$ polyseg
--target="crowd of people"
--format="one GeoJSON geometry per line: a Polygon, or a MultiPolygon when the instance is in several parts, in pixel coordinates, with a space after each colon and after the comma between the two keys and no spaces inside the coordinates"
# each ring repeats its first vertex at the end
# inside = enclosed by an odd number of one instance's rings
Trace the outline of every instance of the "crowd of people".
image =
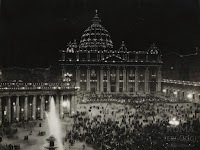
{"type": "Polygon", "coordinates": [[[154,95],[140,96],[142,95],[135,95],[133,96],[125,94],[97,94],[93,93],[91,94],[85,95],[81,97],[80,103],[94,103],[101,102],[106,103],[104,102],[113,103],[124,103],[128,104],[139,103],[143,103],[148,101],[149,102],[171,102],[166,98],[167,99],[156,97],[154,95]]]}
{"type": "Polygon", "coordinates": [[[198,149],[198,145],[200,144],[200,132],[199,111],[199,107],[197,104],[187,103],[165,103],[161,102],[157,103],[145,101],[142,105],[135,103],[131,105],[127,104],[99,103],[89,105],[87,104],[80,104],[79,112],[74,118],[74,122],[73,129],[68,134],[68,138],[73,142],[77,140],[84,141],[88,144],[92,145],[97,149],[130,150],[143,150],[145,149],[152,150],[171,149],[169,148],[178,149],[187,149],[194,150],[198,149]],[[178,126],[173,125],[168,122],[174,118],[179,123],[178,126]]]}
{"type": "Polygon", "coordinates": [[[1,144],[0,149],[1,150],[20,150],[20,144],[8,144],[4,145],[2,146],[1,144]]]}

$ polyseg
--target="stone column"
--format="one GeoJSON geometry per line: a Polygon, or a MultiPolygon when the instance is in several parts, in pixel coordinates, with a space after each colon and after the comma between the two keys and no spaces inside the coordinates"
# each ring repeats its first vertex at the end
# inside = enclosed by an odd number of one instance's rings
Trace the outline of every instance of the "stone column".
{"type": "Polygon", "coordinates": [[[0,96],[0,127],[2,124],[2,100],[0,96]]]}
{"type": "Polygon", "coordinates": [[[56,110],[58,114],[60,113],[59,104],[59,97],[60,96],[56,95],[56,110]]]}
{"type": "Polygon", "coordinates": [[[64,77],[65,72],[66,74],[66,70],[63,66],[62,71],[62,80],[64,77]]]}
{"type": "Polygon", "coordinates": [[[79,61],[79,52],[77,52],[76,55],[77,61],[79,61]]]}
{"type": "Polygon", "coordinates": [[[16,99],[16,118],[18,122],[19,120],[20,109],[19,100],[19,96],[17,96],[16,99]]]}
{"type": "Polygon", "coordinates": [[[43,119],[44,119],[44,113],[45,105],[45,101],[44,96],[39,97],[41,98],[40,112],[40,118],[43,119]]]}
{"type": "Polygon", "coordinates": [[[71,113],[70,111],[71,115],[73,115],[77,113],[77,97],[74,95],[72,95],[71,98],[71,113]]]}
{"type": "Polygon", "coordinates": [[[25,96],[24,105],[24,119],[27,120],[28,118],[28,96],[25,96]]]}
{"type": "Polygon", "coordinates": [[[103,80],[104,77],[103,72],[103,68],[101,68],[100,71],[100,92],[103,92],[103,87],[104,89],[103,84],[104,83],[103,80]]]}
{"type": "Polygon", "coordinates": [[[148,62],[148,55],[146,55],[146,62],[148,62]]]}
{"type": "Polygon", "coordinates": [[[65,61],[65,52],[62,52],[62,60],[65,61]]]}
{"type": "Polygon", "coordinates": [[[149,71],[148,67],[146,67],[145,72],[145,93],[148,94],[149,92],[149,71]]]}
{"type": "Polygon", "coordinates": [[[123,92],[126,92],[126,68],[124,68],[123,71],[123,92]]]}
{"type": "Polygon", "coordinates": [[[34,94],[33,98],[32,111],[32,119],[35,120],[36,118],[36,96],[34,94]]]}
{"type": "Polygon", "coordinates": [[[110,68],[108,68],[107,73],[107,92],[110,92],[110,68]]]}
{"type": "Polygon", "coordinates": [[[129,88],[129,78],[130,70],[129,72],[127,68],[127,72],[126,75],[127,73],[126,78],[126,91],[129,92],[130,91],[129,88]]]}
{"type": "Polygon", "coordinates": [[[137,63],[138,59],[138,54],[136,54],[135,56],[135,60],[137,63]]]}
{"type": "Polygon", "coordinates": [[[97,57],[98,62],[100,59],[100,54],[98,52],[97,57]]]}
{"type": "Polygon", "coordinates": [[[127,53],[127,61],[129,61],[129,53],[127,53]]]}
{"type": "Polygon", "coordinates": [[[88,51],[87,54],[87,60],[90,60],[90,51],[88,51]]]}
{"type": "Polygon", "coordinates": [[[79,87],[80,87],[80,70],[78,66],[76,69],[76,86],[79,87]]]}
{"type": "Polygon", "coordinates": [[[101,53],[101,60],[105,59],[104,58],[104,53],[101,53]]]}
{"type": "Polygon", "coordinates": [[[50,95],[49,94],[48,101],[48,106],[49,110],[47,111],[50,111],[50,105],[52,96],[50,95]]]}
{"type": "Polygon", "coordinates": [[[138,67],[136,67],[135,70],[135,92],[138,92],[138,81],[139,83],[138,78],[138,67]]]}
{"type": "Polygon", "coordinates": [[[119,68],[117,68],[116,73],[116,92],[119,92],[119,68]]]}
{"type": "Polygon", "coordinates": [[[9,123],[11,123],[11,97],[8,97],[7,106],[7,118],[9,123]]]}
{"type": "Polygon", "coordinates": [[[157,75],[158,73],[157,78],[157,92],[160,93],[161,91],[161,78],[162,80],[161,72],[161,68],[159,66],[158,71],[157,75]]]}
{"type": "Polygon", "coordinates": [[[199,102],[199,98],[198,91],[195,91],[195,98],[194,102],[200,104],[199,102]]]}
{"type": "Polygon", "coordinates": [[[77,114],[77,95],[74,95],[74,113],[77,114]]]}
{"type": "Polygon", "coordinates": [[[63,105],[62,107],[63,101],[63,95],[61,95],[60,98],[60,118],[63,118],[63,105]]]}
{"type": "Polygon", "coordinates": [[[97,72],[97,92],[100,92],[100,73],[98,69],[97,72]]]}
{"type": "Polygon", "coordinates": [[[87,68],[87,90],[89,93],[91,88],[90,87],[90,68],[87,68]]]}

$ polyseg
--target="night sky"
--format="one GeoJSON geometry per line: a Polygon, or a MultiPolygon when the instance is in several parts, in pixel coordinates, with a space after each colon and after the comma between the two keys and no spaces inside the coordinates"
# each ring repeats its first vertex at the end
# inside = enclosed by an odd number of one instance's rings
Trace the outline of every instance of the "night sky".
{"type": "Polygon", "coordinates": [[[154,42],[162,51],[163,55],[174,51],[185,54],[192,53],[195,51],[195,47],[200,45],[200,9],[197,0],[1,0],[0,41],[0,66],[7,67],[17,66],[22,67],[47,67],[56,64],[58,61],[58,51],[64,48],[67,43],[76,39],[79,41],[82,34],[87,27],[91,25],[92,18],[95,14],[95,10],[96,8],[102,21],[101,23],[110,33],[114,45],[114,49],[119,49],[121,43],[124,39],[126,45],[129,50],[146,50],[154,42]]]}

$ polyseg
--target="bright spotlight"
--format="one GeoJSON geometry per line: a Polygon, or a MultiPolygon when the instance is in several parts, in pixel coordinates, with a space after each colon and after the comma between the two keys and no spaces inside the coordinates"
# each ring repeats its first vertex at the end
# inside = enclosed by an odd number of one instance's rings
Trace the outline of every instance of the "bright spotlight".
{"type": "Polygon", "coordinates": [[[178,126],[180,123],[176,118],[175,116],[174,118],[171,118],[173,119],[169,121],[170,126],[171,125],[178,126]]]}
{"type": "Polygon", "coordinates": [[[178,94],[177,93],[177,91],[174,91],[174,95],[178,94]]]}
{"type": "Polygon", "coordinates": [[[166,89],[163,89],[164,94],[166,91],[166,89]]]}
{"type": "Polygon", "coordinates": [[[192,98],[192,94],[190,93],[186,96],[190,99],[192,98]]]}

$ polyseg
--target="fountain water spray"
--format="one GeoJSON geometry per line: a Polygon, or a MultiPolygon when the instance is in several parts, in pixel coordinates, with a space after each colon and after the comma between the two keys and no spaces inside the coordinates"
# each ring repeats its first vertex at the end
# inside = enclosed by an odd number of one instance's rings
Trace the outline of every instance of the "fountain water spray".
{"type": "Polygon", "coordinates": [[[50,135],[53,135],[55,138],[57,142],[58,150],[64,150],[62,142],[62,129],[61,122],[59,118],[59,116],[56,110],[54,98],[52,97],[51,96],[50,103],[50,110],[47,114],[46,112],[46,115],[48,122],[49,127],[50,135]]]}

